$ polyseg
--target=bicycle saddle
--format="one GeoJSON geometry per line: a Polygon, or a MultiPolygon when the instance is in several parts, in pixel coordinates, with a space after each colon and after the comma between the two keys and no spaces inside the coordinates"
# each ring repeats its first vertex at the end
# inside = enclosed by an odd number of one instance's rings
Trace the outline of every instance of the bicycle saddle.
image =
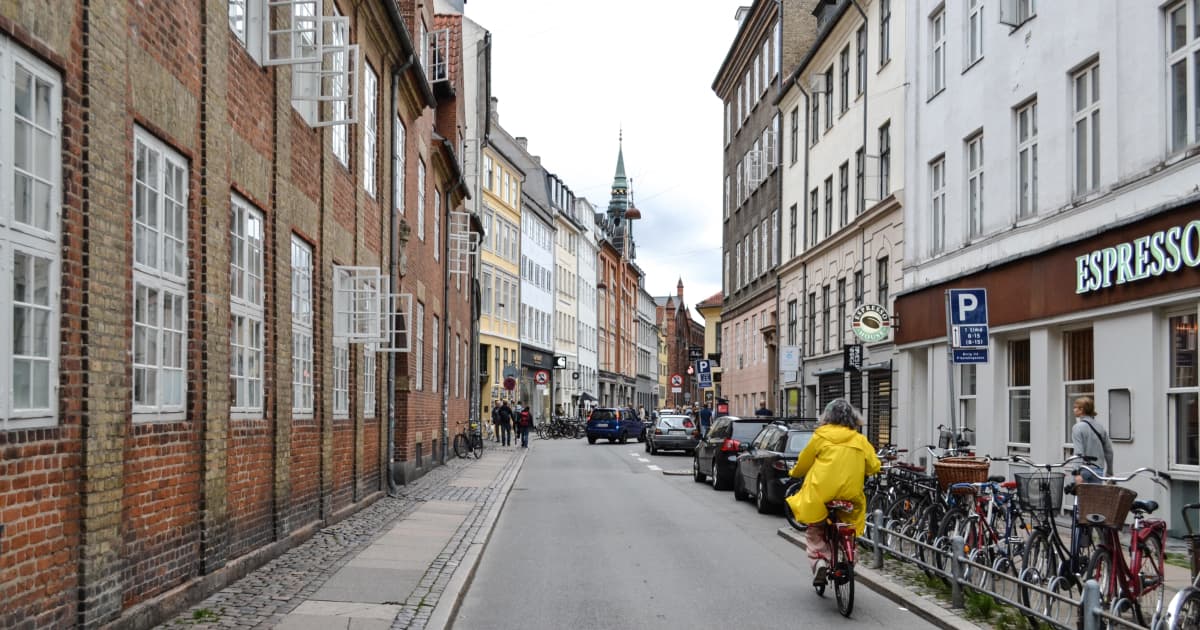
{"type": "Polygon", "coordinates": [[[1133,501],[1131,509],[1137,512],[1148,514],[1152,513],[1159,508],[1159,504],[1155,501],[1146,499],[1146,500],[1139,499],[1133,501]]]}
{"type": "Polygon", "coordinates": [[[827,509],[831,511],[850,511],[854,509],[854,505],[852,501],[838,500],[826,502],[827,509]]]}

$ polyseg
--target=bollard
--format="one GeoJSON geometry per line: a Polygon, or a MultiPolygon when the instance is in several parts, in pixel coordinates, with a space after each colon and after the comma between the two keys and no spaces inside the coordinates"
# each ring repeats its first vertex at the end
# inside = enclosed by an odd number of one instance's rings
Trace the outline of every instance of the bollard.
{"type": "Polygon", "coordinates": [[[877,509],[872,515],[872,519],[874,523],[872,534],[873,546],[873,569],[883,569],[883,539],[884,541],[883,528],[884,516],[882,510],[877,509]]]}
{"type": "Polygon", "coordinates": [[[965,573],[965,566],[966,558],[963,552],[965,545],[965,539],[961,536],[956,535],[951,538],[951,575],[952,597],[952,607],[957,608],[964,608],[964,596],[963,591],[962,578],[965,573]]]}
{"type": "Polygon", "coordinates": [[[1082,618],[1083,626],[1083,630],[1099,630],[1101,627],[1101,620],[1098,613],[1100,608],[1101,601],[1099,584],[1093,579],[1089,579],[1085,584],[1082,598],[1080,606],[1081,607],[1080,614],[1082,618]]]}

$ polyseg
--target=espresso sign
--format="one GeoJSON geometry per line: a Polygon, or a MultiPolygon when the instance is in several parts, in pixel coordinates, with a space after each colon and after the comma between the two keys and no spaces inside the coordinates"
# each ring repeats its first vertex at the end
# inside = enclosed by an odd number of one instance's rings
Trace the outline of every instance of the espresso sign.
{"type": "Polygon", "coordinates": [[[1184,225],[1170,227],[1112,247],[1094,250],[1076,258],[1076,293],[1081,294],[1176,272],[1185,267],[1200,267],[1200,220],[1194,220],[1184,225]]]}
{"type": "Polygon", "coordinates": [[[882,306],[870,304],[864,304],[854,312],[852,320],[852,332],[860,339],[866,342],[877,342],[887,339],[890,332],[891,323],[888,311],[882,306]]]}

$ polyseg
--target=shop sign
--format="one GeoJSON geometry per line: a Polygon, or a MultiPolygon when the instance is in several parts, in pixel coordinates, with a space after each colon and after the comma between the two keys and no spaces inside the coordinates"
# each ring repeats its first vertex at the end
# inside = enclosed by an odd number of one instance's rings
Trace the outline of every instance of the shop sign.
{"type": "Polygon", "coordinates": [[[1176,226],[1109,247],[1098,249],[1076,257],[1076,293],[1080,294],[1176,272],[1185,266],[1195,268],[1200,266],[1200,218],[1181,226],[1176,226]]]}
{"type": "Polygon", "coordinates": [[[864,304],[854,312],[852,320],[852,332],[860,339],[866,342],[877,342],[887,339],[890,331],[890,316],[886,308],[880,305],[864,304]]]}

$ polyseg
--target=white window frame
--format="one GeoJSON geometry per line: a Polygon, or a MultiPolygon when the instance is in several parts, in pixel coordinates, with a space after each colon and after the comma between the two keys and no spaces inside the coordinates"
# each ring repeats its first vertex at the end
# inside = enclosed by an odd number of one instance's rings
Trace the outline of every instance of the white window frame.
{"type": "Polygon", "coordinates": [[[1016,155],[1018,160],[1015,172],[1017,183],[1017,215],[1019,220],[1037,215],[1038,171],[1038,153],[1037,100],[1035,99],[1017,108],[1015,124],[1017,135],[1016,155]]]}
{"type": "Polygon", "coordinates": [[[944,156],[940,156],[929,163],[931,198],[930,253],[936,255],[945,250],[946,186],[946,168],[944,156]]]}
{"type": "Polygon", "coordinates": [[[1006,432],[1010,451],[1028,452],[1032,435],[1032,374],[1028,374],[1031,382],[1023,384],[1013,384],[1013,378],[1015,354],[1013,344],[1026,343],[1026,360],[1031,364],[1025,367],[1027,371],[1031,371],[1033,358],[1031,343],[1028,338],[1009,340],[1005,346],[1005,367],[1006,371],[1005,380],[1006,394],[1007,422],[1006,432]],[[1023,394],[1029,408],[1030,415],[1018,418],[1015,404],[1023,394]],[[1025,424],[1030,435],[1030,440],[1020,441],[1014,434],[1014,429],[1021,424],[1025,424]]]}
{"type": "Polygon", "coordinates": [[[1168,151],[1173,153],[1182,151],[1200,141],[1200,50],[1200,29],[1195,28],[1200,19],[1200,3],[1195,0],[1186,0],[1167,6],[1165,24],[1166,30],[1167,110],[1168,117],[1167,134],[1168,151]],[[1182,16],[1182,34],[1178,32],[1172,22],[1175,16],[1182,16]]]}
{"type": "Polygon", "coordinates": [[[265,398],[264,344],[266,336],[264,298],[265,265],[264,261],[265,237],[265,222],[262,212],[235,193],[231,198],[230,266],[231,274],[230,299],[230,409],[235,417],[261,417],[265,398]]]}
{"type": "Polygon", "coordinates": [[[1015,30],[1027,21],[1036,16],[1036,7],[1035,0],[1001,0],[1000,5],[1000,15],[999,19],[1000,23],[1010,26],[1015,30]]]}
{"type": "Polygon", "coordinates": [[[405,212],[405,205],[404,194],[405,190],[406,140],[406,129],[398,113],[394,118],[393,139],[393,177],[394,181],[393,200],[394,211],[402,217],[405,212]]]}
{"type": "Polygon", "coordinates": [[[432,382],[431,391],[438,392],[440,388],[440,376],[439,372],[440,362],[439,352],[440,346],[440,319],[437,315],[433,315],[431,322],[431,384],[432,382]]]}
{"type": "Polygon", "coordinates": [[[978,375],[977,364],[959,364],[958,369],[959,384],[958,393],[958,408],[960,424],[964,429],[969,429],[973,435],[977,435],[977,405],[978,375]]]}
{"type": "MultiPolygon", "coordinates": [[[[331,134],[331,150],[338,161],[343,167],[349,168],[350,145],[348,125],[342,124],[332,125],[331,134]]],[[[332,120],[344,120],[351,114],[347,110],[351,103],[339,98],[330,102],[332,120]]],[[[346,39],[349,34],[342,29],[334,27],[328,32],[334,47],[343,47],[347,44],[346,39]]],[[[297,82],[312,81],[311,73],[298,72],[293,80],[297,82]]],[[[335,4],[332,8],[333,19],[342,18],[341,14],[335,4]]],[[[338,65],[344,62],[339,58],[333,58],[334,69],[345,69],[338,65]]],[[[340,90],[335,87],[332,93],[336,96],[340,96],[340,90]]],[[[311,106],[319,110],[322,105],[318,102],[311,106]]],[[[314,115],[315,119],[320,115],[314,115]]]]}
{"type": "Polygon", "coordinates": [[[375,418],[377,411],[377,354],[375,344],[368,343],[363,345],[363,359],[362,418],[375,418]]]}
{"type": "Polygon", "coordinates": [[[292,407],[293,417],[311,417],[314,412],[314,362],[313,343],[312,281],[313,269],[312,246],[293,233],[291,243],[292,352],[292,368],[293,396],[292,407]]]}
{"type": "Polygon", "coordinates": [[[890,0],[880,0],[880,39],[879,66],[882,67],[890,61],[890,32],[891,4],[890,0]]]}
{"type": "Polygon", "coordinates": [[[426,166],[423,158],[418,158],[417,207],[417,236],[421,241],[425,241],[425,207],[426,181],[426,166]]]}
{"type": "Polygon", "coordinates": [[[441,235],[441,194],[439,189],[435,186],[433,190],[434,196],[434,210],[433,214],[434,218],[433,227],[433,257],[434,261],[439,261],[441,257],[442,242],[441,235]]]}
{"type": "Polygon", "coordinates": [[[969,68],[984,56],[984,25],[983,16],[984,0],[967,0],[966,6],[964,42],[965,67],[969,68]]]}
{"type": "Polygon", "coordinates": [[[1095,60],[1071,75],[1070,96],[1072,107],[1072,148],[1071,158],[1073,190],[1076,197],[1083,196],[1096,191],[1099,187],[1100,171],[1100,120],[1099,61],[1095,60]]]}
{"type": "MultiPolygon", "coordinates": [[[[1180,398],[1200,398],[1200,383],[1196,382],[1191,383],[1181,382],[1172,363],[1176,358],[1172,354],[1173,349],[1178,351],[1173,319],[1180,318],[1178,324],[1187,325],[1186,318],[1191,317],[1190,326],[1194,327],[1200,319],[1194,309],[1183,311],[1172,311],[1164,314],[1165,339],[1164,343],[1167,372],[1165,388],[1169,442],[1168,451],[1172,469],[1193,471],[1200,470],[1200,459],[1196,463],[1180,462],[1179,451],[1181,438],[1179,436],[1177,410],[1176,400],[1180,398]]],[[[1197,334],[1193,328],[1191,332],[1191,343],[1196,344],[1197,334]]],[[[1182,348],[1191,351],[1194,356],[1197,351],[1193,344],[1193,348],[1182,348]]],[[[1197,370],[1193,365],[1192,370],[1197,370]]]]}
{"type": "Polygon", "coordinates": [[[965,141],[965,161],[967,172],[966,190],[967,196],[968,224],[968,237],[973,239],[982,235],[984,231],[984,200],[985,196],[984,181],[984,154],[983,133],[979,132],[965,141]]]}
{"type": "Polygon", "coordinates": [[[424,391],[424,304],[418,301],[416,304],[415,326],[416,324],[415,380],[413,389],[416,391],[424,391]]]}
{"type": "Polygon", "coordinates": [[[349,342],[347,338],[334,337],[332,344],[332,407],[333,419],[348,419],[350,414],[350,365],[349,342]]]}
{"type": "Polygon", "coordinates": [[[58,425],[61,256],[59,241],[62,200],[62,79],[58,72],[32,56],[16,43],[0,34],[0,183],[0,249],[0,313],[4,314],[0,328],[0,431],[53,426],[58,425]],[[41,275],[34,269],[26,276],[27,300],[17,302],[16,258],[17,254],[47,263],[41,275]],[[30,222],[16,219],[17,195],[14,184],[18,176],[30,184],[31,203],[30,222]],[[13,106],[17,100],[17,68],[28,74],[27,91],[30,109],[19,113],[13,106]],[[29,402],[20,408],[16,405],[18,362],[27,365],[29,402]],[[17,356],[15,341],[17,336],[16,315],[19,309],[25,313],[26,353],[17,356]],[[28,169],[16,165],[16,139],[19,130],[25,131],[28,169]],[[44,401],[34,401],[35,373],[44,375],[44,401]],[[37,340],[34,334],[39,327],[45,330],[45,340],[37,340]],[[48,154],[43,161],[37,154],[38,147],[47,148],[48,154]],[[42,214],[36,211],[38,198],[45,198],[42,214]],[[44,286],[38,286],[39,274],[44,286]],[[37,324],[40,315],[45,324],[37,324]]]}
{"type": "Polygon", "coordinates": [[[130,345],[133,357],[133,386],[130,392],[134,422],[175,421],[185,419],[186,389],[187,316],[188,310],[187,278],[188,270],[187,233],[189,165],[180,154],[139,127],[135,127],[133,190],[131,209],[133,224],[133,326],[130,345]],[[145,185],[139,175],[138,161],[143,150],[154,157],[154,174],[159,186],[154,195],[157,216],[161,222],[170,214],[162,206],[169,199],[182,216],[177,234],[169,239],[162,225],[148,225],[138,219],[139,192],[145,185]],[[139,261],[137,241],[141,229],[151,232],[156,260],[144,262],[139,261]],[[157,355],[139,362],[139,332],[156,337],[157,355]],[[153,400],[137,400],[138,380],[143,373],[147,379],[153,376],[157,397],[153,400]],[[158,295],[152,321],[139,322],[139,307],[144,303],[143,290],[147,296],[151,291],[158,295]],[[164,325],[164,295],[174,298],[177,317],[174,329],[164,325]],[[161,254],[167,251],[168,240],[175,241],[177,266],[173,269],[164,269],[161,254]],[[173,377],[179,389],[177,399],[163,400],[163,377],[173,377]],[[173,191],[164,191],[160,183],[169,181],[173,175],[177,183],[173,191]],[[170,344],[163,340],[169,335],[174,342],[170,344]],[[167,361],[177,365],[168,366],[167,361]]]}
{"type": "Polygon", "coordinates": [[[378,77],[370,62],[363,63],[364,70],[363,75],[364,80],[363,91],[364,112],[363,121],[363,187],[366,193],[373,198],[377,198],[378,190],[377,184],[378,130],[379,121],[378,112],[378,77]]]}
{"type": "Polygon", "coordinates": [[[930,79],[929,94],[931,99],[945,89],[946,83],[946,17],[944,5],[935,10],[929,17],[929,35],[930,39],[929,66],[930,79]]]}

